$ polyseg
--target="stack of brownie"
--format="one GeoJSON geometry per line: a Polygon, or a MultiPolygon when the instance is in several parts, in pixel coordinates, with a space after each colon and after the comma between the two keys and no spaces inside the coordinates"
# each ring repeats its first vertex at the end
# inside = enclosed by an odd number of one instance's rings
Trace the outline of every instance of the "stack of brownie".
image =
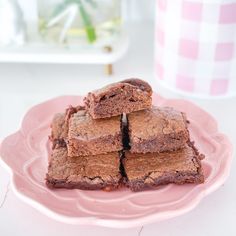
{"type": "Polygon", "coordinates": [[[169,107],[152,107],[152,90],[149,84],[139,79],[130,79],[109,85],[101,89],[91,92],[84,98],[85,106],[69,107],[64,113],[56,114],[53,119],[51,127],[52,131],[50,138],[52,142],[52,152],[49,162],[46,184],[52,188],[75,188],[89,190],[101,189],[112,190],[125,185],[133,191],[138,191],[170,183],[182,184],[187,183],[202,183],[204,179],[201,166],[201,160],[204,156],[198,152],[190,140],[186,117],[184,113],[175,110],[169,107]]]}

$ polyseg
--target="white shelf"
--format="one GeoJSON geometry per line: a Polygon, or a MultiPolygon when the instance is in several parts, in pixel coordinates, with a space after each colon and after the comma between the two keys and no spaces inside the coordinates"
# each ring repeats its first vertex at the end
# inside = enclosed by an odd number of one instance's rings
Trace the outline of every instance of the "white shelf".
{"type": "Polygon", "coordinates": [[[0,62],[9,62],[16,63],[14,62],[29,63],[61,63],[66,64],[70,63],[89,64],[106,64],[113,63],[119,59],[124,55],[128,48],[129,43],[129,39],[127,33],[123,32],[119,38],[112,44],[112,52],[108,53],[103,50],[102,47],[96,47],[78,48],[65,48],[55,47],[44,45],[26,45],[21,47],[13,48],[0,48],[0,62]]]}

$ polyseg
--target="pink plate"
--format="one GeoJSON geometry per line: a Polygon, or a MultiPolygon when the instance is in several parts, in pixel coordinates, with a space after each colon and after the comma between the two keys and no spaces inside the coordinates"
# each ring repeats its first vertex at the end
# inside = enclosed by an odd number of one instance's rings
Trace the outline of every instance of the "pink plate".
{"type": "Polygon", "coordinates": [[[207,156],[203,161],[203,166],[206,179],[205,183],[199,185],[189,184],[181,186],[171,184],[160,187],[156,190],[134,193],[127,189],[118,190],[113,192],[95,191],[69,190],[49,190],[45,185],[44,180],[47,169],[47,161],[48,155],[47,146],[48,136],[50,132],[50,122],[54,114],[62,111],[71,104],[77,105],[82,103],[82,97],[78,96],[67,96],[56,98],[33,107],[26,115],[22,124],[21,130],[5,139],[1,145],[0,152],[2,163],[12,172],[12,182],[13,188],[19,197],[47,215],[66,223],[75,224],[98,225],[110,227],[123,228],[139,226],[153,222],[168,219],[180,215],[189,211],[195,207],[203,197],[219,188],[224,182],[229,174],[232,156],[232,146],[226,136],[218,132],[216,121],[207,113],[195,105],[187,101],[181,100],[168,100],[155,95],[154,94],[153,103],[160,106],[171,106],[179,110],[186,112],[190,122],[190,134],[200,151],[207,156]]]}

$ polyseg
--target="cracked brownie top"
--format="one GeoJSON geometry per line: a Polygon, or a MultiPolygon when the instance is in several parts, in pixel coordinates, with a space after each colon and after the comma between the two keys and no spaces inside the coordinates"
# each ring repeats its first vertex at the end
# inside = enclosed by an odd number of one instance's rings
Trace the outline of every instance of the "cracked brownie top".
{"type": "Polygon", "coordinates": [[[167,134],[176,133],[187,130],[185,114],[170,107],[157,107],[153,106],[151,109],[147,109],[142,111],[139,111],[129,114],[128,113],[129,129],[135,137],[137,133],[137,136],[142,139],[146,139],[147,137],[151,137],[155,136],[159,134],[167,134]]]}
{"type": "Polygon", "coordinates": [[[175,151],[159,153],[135,154],[128,151],[125,152],[125,157],[123,160],[124,169],[127,176],[127,184],[132,190],[137,191],[146,188],[163,184],[174,183],[180,184],[187,183],[200,183],[204,181],[204,178],[200,161],[204,156],[198,153],[197,149],[194,147],[193,143],[190,142],[183,148],[175,151]]]}
{"type": "Polygon", "coordinates": [[[68,157],[66,148],[61,147],[53,150],[49,163],[47,178],[47,185],[52,186],[59,183],[63,187],[73,187],[73,185],[79,186],[80,184],[88,188],[92,187],[94,184],[98,186],[104,187],[108,184],[112,184],[117,185],[121,177],[119,169],[120,167],[119,152],[113,152],[108,154],[100,155],[86,156],[78,158],[74,157],[68,157]]]}
{"type": "Polygon", "coordinates": [[[119,116],[113,117],[109,119],[103,119],[93,120],[91,116],[84,110],[81,110],[71,116],[69,123],[69,127],[68,138],[72,138],[76,137],[79,139],[87,140],[97,138],[108,135],[116,135],[121,133],[120,128],[120,121],[121,117],[119,116]]]}

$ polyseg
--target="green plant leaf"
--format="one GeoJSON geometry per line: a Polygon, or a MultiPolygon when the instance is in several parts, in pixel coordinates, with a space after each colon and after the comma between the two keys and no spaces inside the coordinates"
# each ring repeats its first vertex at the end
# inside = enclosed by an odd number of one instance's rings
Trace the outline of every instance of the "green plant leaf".
{"type": "MultiPolygon", "coordinates": [[[[79,9],[80,13],[85,29],[87,36],[88,41],[92,44],[95,40],[96,42],[96,32],[94,27],[92,24],[91,19],[85,8],[82,3],[81,0],[65,0],[62,3],[57,5],[54,10],[52,16],[52,18],[58,15],[59,14],[69,6],[67,5],[73,4],[71,3],[77,4],[79,9]]],[[[97,7],[97,5],[95,1],[91,0],[86,0],[91,6],[96,7],[97,7]]]]}
{"type": "Polygon", "coordinates": [[[87,36],[88,39],[90,43],[94,43],[92,42],[96,41],[96,33],[95,29],[92,24],[90,17],[85,9],[81,3],[79,6],[79,8],[81,16],[82,19],[84,24],[87,36]]]}

